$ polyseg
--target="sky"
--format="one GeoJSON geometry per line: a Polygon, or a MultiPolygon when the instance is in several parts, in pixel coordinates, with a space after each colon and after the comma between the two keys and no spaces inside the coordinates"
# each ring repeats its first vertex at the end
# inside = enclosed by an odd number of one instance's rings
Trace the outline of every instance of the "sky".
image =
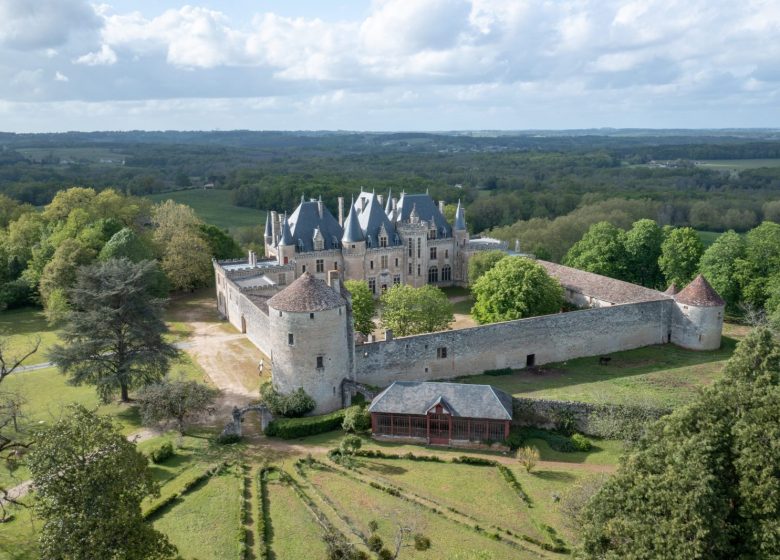
{"type": "Polygon", "coordinates": [[[616,128],[689,128],[780,127],[780,0],[382,0],[364,1],[350,0],[193,0],[192,5],[162,0],[115,0],[100,4],[76,0],[0,0],[0,131],[29,132],[80,130],[402,130],[409,131],[616,128]]]}

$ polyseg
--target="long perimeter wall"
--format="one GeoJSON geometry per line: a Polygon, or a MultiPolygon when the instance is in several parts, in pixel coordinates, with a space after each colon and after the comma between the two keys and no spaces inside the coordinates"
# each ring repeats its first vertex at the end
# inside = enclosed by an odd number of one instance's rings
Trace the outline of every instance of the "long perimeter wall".
{"type": "Polygon", "coordinates": [[[668,342],[672,311],[674,303],[671,299],[611,306],[530,318],[472,328],[405,337],[360,345],[355,348],[355,381],[384,387],[396,380],[419,380],[442,379],[481,373],[485,370],[509,367],[520,368],[530,363],[537,365],[580,357],[593,356],[668,342]]]}

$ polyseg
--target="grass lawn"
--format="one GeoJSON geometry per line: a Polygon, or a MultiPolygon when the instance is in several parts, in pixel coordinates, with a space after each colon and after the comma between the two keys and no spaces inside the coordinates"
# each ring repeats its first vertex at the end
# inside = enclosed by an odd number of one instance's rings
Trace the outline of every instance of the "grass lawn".
{"type": "Polygon", "coordinates": [[[496,468],[455,464],[386,459],[361,458],[362,471],[371,477],[400,487],[475,518],[481,523],[491,523],[512,531],[528,535],[540,540],[545,540],[545,536],[533,522],[529,510],[517,494],[512,491],[496,468]]]}
{"type": "Polygon", "coordinates": [[[7,347],[4,352],[10,357],[21,353],[28,348],[30,343],[36,335],[41,337],[41,344],[38,351],[22,363],[26,365],[32,365],[48,361],[47,352],[50,347],[59,341],[57,335],[56,330],[48,325],[42,310],[37,308],[23,308],[0,312],[0,336],[8,336],[7,347]]]}
{"type": "Polygon", "coordinates": [[[238,550],[239,515],[241,506],[242,479],[238,467],[232,467],[219,474],[214,476],[163,513],[154,523],[155,528],[167,535],[172,543],[176,545],[182,558],[187,559],[222,559],[237,558],[238,550]]]}
{"type": "Polygon", "coordinates": [[[552,449],[547,442],[541,439],[531,438],[525,441],[524,445],[529,445],[537,448],[540,453],[540,460],[545,461],[551,461],[569,463],[577,463],[597,465],[617,465],[624,448],[624,442],[617,440],[608,440],[589,437],[593,446],[591,450],[587,452],[562,452],[552,449]]]}
{"type": "Polygon", "coordinates": [[[424,508],[363,484],[356,483],[342,475],[318,469],[307,469],[308,480],[320,490],[335,506],[342,516],[348,517],[352,525],[366,535],[370,533],[368,525],[372,519],[378,523],[377,533],[386,544],[393,544],[399,523],[416,525],[416,530],[431,538],[431,548],[427,551],[417,551],[412,547],[403,548],[399,558],[408,559],[452,558],[457,553],[484,551],[489,554],[488,558],[513,558],[520,559],[545,557],[542,553],[519,551],[500,541],[496,541],[435,514],[424,508]]]}
{"type": "Polygon", "coordinates": [[[699,238],[704,246],[706,248],[712,245],[722,233],[709,231],[697,230],[697,234],[699,238]]]}
{"type": "MultiPolygon", "coordinates": [[[[11,522],[0,523],[0,560],[36,560],[40,558],[37,543],[41,522],[33,518],[31,508],[17,507],[12,506],[14,518],[11,522]]],[[[30,500],[25,500],[28,505],[30,500]]]]}
{"type": "Polygon", "coordinates": [[[465,287],[457,286],[451,286],[440,288],[446,294],[448,298],[466,296],[470,296],[471,292],[469,288],[465,287]]]}
{"type": "Polygon", "coordinates": [[[474,304],[474,299],[470,297],[467,300],[460,301],[453,303],[453,312],[457,314],[470,315],[471,313],[471,309],[474,304]]]}
{"type": "Polygon", "coordinates": [[[509,376],[493,376],[479,375],[462,378],[460,382],[491,384],[511,394],[518,396],[599,403],[612,403],[646,405],[658,407],[675,407],[690,401],[700,387],[707,386],[719,377],[736,344],[736,339],[724,336],[720,350],[702,352],[683,349],[670,344],[652,346],[611,354],[612,361],[607,365],[599,365],[597,357],[578,358],[564,362],[544,365],[534,370],[519,370],[509,376]]]}
{"type": "Polygon", "coordinates": [[[269,480],[267,486],[270,509],[270,523],[268,529],[270,540],[271,553],[270,560],[278,560],[302,558],[326,558],[326,548],[322,538],[322,533],[319,526],[312,515],[290,487],[278,481],[278,477],[274,480],[269,480]]]}
{"type": "Polygon", "coordinates": [[[266,212],[249,208],[232,205],[230,191],[217,189],[206,190],[202,189],[191,189],[158,194],[149,195],[145,197],[155,202],[161,202],[169,199],[181,204],[185,204],[193,208],[198,215],[204,222],[212,224],[224,229],[236,227],[257,226],[263,226],[265,222],[266,212]]]}
{"type": "Polygon", "coordinates": [[[780,167],[780,159],[740,159],[736,160],[703,160],[697,161],[697,166],[719,170],[729,170],[738,171],[748,169],[753,169],[769,167],[780,167]]]}

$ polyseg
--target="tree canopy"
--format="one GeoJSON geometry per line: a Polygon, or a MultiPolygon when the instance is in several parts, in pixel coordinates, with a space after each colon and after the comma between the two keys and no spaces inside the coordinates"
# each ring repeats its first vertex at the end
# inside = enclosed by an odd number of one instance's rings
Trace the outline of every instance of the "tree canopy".
{"type": "Polygon", "coordinates": [[[35,510],[44,522],[40,530],[41,556],[48,559],[91,560],[96,558],[132,560],[172,559],[177,551],[164,536],[142,520],[140,502],[147,496],[159,493],[148,467],[146,457],[137,451],[108,419],[76,405],[50,428],[39,432],[29,457],[29,466],[36,494],[35,510]]]}
{"type": "Polygon", "coordinates": [[[172,380],[166,378],[159,382],[146,385],[141,388],[136,396],[143,421],[146,425],[150,425],[161,422],[173,421],[180,434],[184,434],[188,422],[197,417],[214,412],[213,405],[219,392],[214,388],[192,380],[176,379],[172,380]]]}
{"type": "Polygon", "coordinates": [[[694,277],[698,270],[700,260],[703,253],[703,245],[696,231],[688,227],[675,228],[668,231],[661,246],[661,255],[659,259],[659,266],[664,275],[667,285],[674,284],[680,287],[687,285],[694,277]]]}
{"type": "Polygon", "coordinates": [[[505,252],[500,250],[492,250],[488,251],[478,252],[470,257],[468,264],[468,280],[470,285],[473,285],[484,273],[493,268],[497,262],[507,256],[505,252]]]}
{"type": "Polygon", "coordinates": [[[658,288],[663,286],[663,276],[659,267],[659,261],[663,239],[663,231],[653,219],[643,219],[635,222],[624,236],[624,243],[627,260],[626,266],[627,270],[625,276],[627,280],[651,288],[658,288]]]}
{"type": "Polygon", "coordinates": [[[355,331],[367,336],[376,328],[373,319],[375,313],[376,303],[367,283],[363,281],[347,280],[344,284],[346,288],[351,294],[352,306],[352,312],[355,331]]]}
{"type": "Polygon", "coordinates": [[[653,425],[633,449],[623,457],[617,474],[610,478],[583,512],[583,547],[586,558],[621,559],[659,558],[729,558],[740,559],[777,557],[780,553],[780,479],[777,466],[780,462],[780,350],[769,329],[759,328],[750,333],[739,345],[725,368],[724,376],[692,403],[676,410],[653,425]]]}
{"type": "Polygon", "coordinates": [[[700,271],[718,293],[727,303],[727,307],[731,312],[736,311],[741,300],[741,290],[746,264],[746,243],[742,236],[731,230],[719,236],[711,246],[703,253],[700,263],[700,271]]]}
{"type": "Polygon", "coordinates": [[[568,266],[611,277],[621,279],[626,278],[628,257],[625,245],[625,232],[607,222],[599,222],[592,225],[584,236],[571,247],[565,256],[563,262],[568,266]]]}
{"type": "Polygon", "coordinates": [[[563,304],[563,289],[558,281],[549,276],[542,266],[529,259],[522,257],[508,257],[498,262],[493,268],[484,274],[472,288],[476,300],[471,314],[477,322],[481,324],[512,320],[539,315],[559,312],[563,304]]]}
{"type": "Polygon", "coordinates": [[[118,389],[123,402],[129,401],[129,390],[161,379],[168,370],[170,360],[177,354],[176,349],[161,337],[168,330],[161,316],[166,301],[153,296],[150,292],[157,264],[148,260],[134,263],[122,257],[80,268],[76,283],[70,294],[71,308],[66,315],[65,324],[60,334],[63,344],[55,345],[50,352],[50,358],[74,384],[94,384],[101,398],[107,402],[118,389]]]}
{"type": "Polygon", "coordinates": [[[391,329],[396,336],[404,336],[439,331],[448,329],[454,318],[452,306],[444,292],[434,286],[428,285],[418,288],[400,284],[394,286],[381,296],[381,324],[384,329],[391,329]]]}

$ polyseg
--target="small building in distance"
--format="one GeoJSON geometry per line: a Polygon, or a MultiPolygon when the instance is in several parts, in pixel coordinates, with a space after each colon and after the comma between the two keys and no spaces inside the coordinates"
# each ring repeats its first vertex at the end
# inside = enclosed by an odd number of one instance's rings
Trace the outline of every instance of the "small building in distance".
{"type": "Polygon", "coordinates": [[[476,443],[503,442],[508,438],[512,416],[512,396],[489,385],[461,384],[457,383],[396,381],[374,398],[368,410],[371,414],[373,436],[378,439],[387,439],[417,443],[458,446],[468,446],[476,443]]]}

